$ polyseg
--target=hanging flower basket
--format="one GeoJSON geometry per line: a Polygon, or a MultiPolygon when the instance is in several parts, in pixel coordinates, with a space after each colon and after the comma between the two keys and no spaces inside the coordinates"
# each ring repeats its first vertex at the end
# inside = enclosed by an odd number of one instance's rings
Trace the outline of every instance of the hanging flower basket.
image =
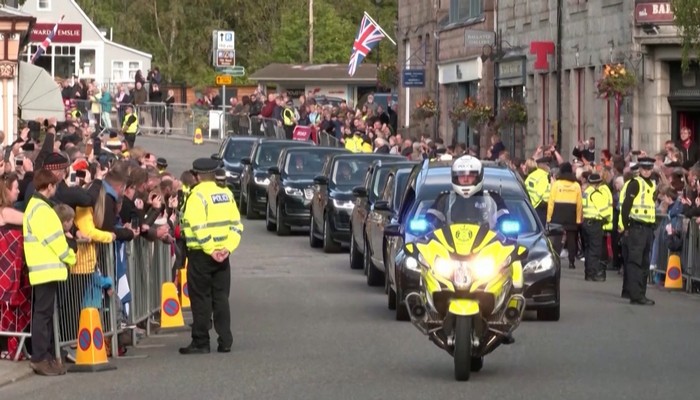
{"type": "Polygon", "coordinates": [[[380,66],[377,71],[377,79],[379,83],[382,87],[392,89],[397,87],[399,83],[399,72],[395,64],[386,64],[380,66]]]}
{"type": "Polygon", "coordinates": [[[596,82],[596,86],[598,93],[598,97],[605,99],[619,99],[629,95],[637,84],[637,79],[634,73],[626,69],[624,65],[620,64],[614,65],[605,65],[603,71],[602,77],[596,82]]]}
{"type": "Polygon", "coordinates": [[[425,99],[418,102],[416,108],[414,112],[413,117],[418,120],[423,120],[434,117],[438,112],[437,103],[431,98],[429,97],[425,99]]]}
{"type": "Polygon", "coordinates": [[[494,115],[492,107],[478,102],[472,98],[467,98],[464,102],[464,106],[466,109],[467,118],[467,122],[470,127],[475,129],[480,127],[490,122],[494,117],[494,115]]]}
{"type": "Polygon", "coordinates": [[[468,117],[468,110],[464,104],[458,104],[453,107],[453,109],[449,111],[449,117],[452,123],[456,125],[463,121],[467,121],[468,117]]]}
{"type": "Polygon", "coordinates": [[[526,125],[528,121],[527,109],[525,105],[512,99],[508,99],[503,102],[498,112],[497,119],[500,125],[511,126],[519,126],[526,125]]]}

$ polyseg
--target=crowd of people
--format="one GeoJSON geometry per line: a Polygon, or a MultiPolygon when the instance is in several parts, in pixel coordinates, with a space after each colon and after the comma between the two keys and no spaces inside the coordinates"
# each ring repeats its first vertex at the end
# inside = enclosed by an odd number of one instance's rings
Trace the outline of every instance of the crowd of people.
{"type": "MultiPolygon", "coordinates": [[[[88,304],[100,308],[104,299],[114,293],[115,282],[107,276],[119,276],[120,271],[104,271],[104,263],[100,262],[100,244],[112,243],[115,249],[125,250],[125,244],[137,238],[166,243],[175,255],[175,267],[183,265],[176,242],[181,239],[178,216],[185,192],[196,182],[191,172],[176,177],[167,171],[167,161],[139,147],[128,147],[124,137],[114,131],[107,133],[96,132],[86,118],[74,118],[69,116],[64,123],[48,118],[37,132],[24,125],[15,141],[4,146],[0,166],[0,250],[0,332],[28,332],[31,320],[31,366],[38,375],[58,375],[67,372],[62,359],[74,360],[75,350],[65,345],[60,359],[54,358],[53,311],[56,298],[59,315],[61,339],[76,338],[79,311],[88,304]]],[[[16,338],[0,337],[0,357],[12,359],[21,351],[16,338]]],[[[126,318],[128,307],[125,300],[120,314],[126,318]]],[[[126,351],[125,343],[119,341],[120,354],[126,351]]]]}

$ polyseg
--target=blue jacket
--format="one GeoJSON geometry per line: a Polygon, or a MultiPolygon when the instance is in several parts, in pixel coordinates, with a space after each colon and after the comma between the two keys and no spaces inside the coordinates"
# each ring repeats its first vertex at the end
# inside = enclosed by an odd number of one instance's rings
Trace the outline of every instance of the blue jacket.
{"type": "Polygon", "coordinates": [[[103,291],[113,287],[113,280],[109,277],[103,276],[97,269],[93,274],[90,284],[86,287],[83,299],[82,308],[91,308],[102,309],[102,297],[103,291]]]}

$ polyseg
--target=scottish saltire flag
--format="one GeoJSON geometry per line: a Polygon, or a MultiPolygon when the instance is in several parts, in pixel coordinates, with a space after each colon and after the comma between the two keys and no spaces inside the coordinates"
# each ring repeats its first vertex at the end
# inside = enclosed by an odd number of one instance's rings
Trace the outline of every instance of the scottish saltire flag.
{"type": "Polygon", "coordinates": [[[47,37],[41,44],[31,59],[31,63],[34,64],[47,50],[50,46],[53,39],[57,33],[59,25],[64,19],[65,15],[62,15],[59,21],[54,26],[52,30],[47,37]]]}
{"type": "Polygon", "coordinates": [[[129,315],[129,304],[131,300],[131,294],[127,274],[128,268],[126,252],[126,242],[122,241],[116,241],[114,246],[115,252],[116,278],[117,294],[122,304],[122,308],[126,317],[129,315]]]}
{"type": "Polygon", "coordinates": [[[365,13],[361,22],[360,27],[353,43],[348,72],[350,76],[354,76],[357,68],[374,47],[385,37],[386,37],[382,29],[365,13]]]}

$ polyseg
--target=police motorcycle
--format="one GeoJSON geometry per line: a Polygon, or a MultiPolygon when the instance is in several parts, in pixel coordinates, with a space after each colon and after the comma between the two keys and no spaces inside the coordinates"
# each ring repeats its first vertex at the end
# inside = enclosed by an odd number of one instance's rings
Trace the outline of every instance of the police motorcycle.
{"type": "Polygon", "coordinates": [[[502,344],[513,343],[512,332],[519,326],[525,306],[525,300],[521,293],[523,286],[523,270],[521,262],[527,255],[527,250],[515,242],[520,224],[506,214],[499,217],[498,205],[488,193],[466,199],[453,192],[443,192],[433,204],[443,204],[420,215],[416,214],[408,223],[410,231],[427,233],[405,246],[406,268],[420,273],[420,290],[407,294],[406,303],[412,323],[435,344],[453,356],[455,378],[459,381],[468,381],[471,372],[479,372],[483,366],[483,358],[502,344]]]}

